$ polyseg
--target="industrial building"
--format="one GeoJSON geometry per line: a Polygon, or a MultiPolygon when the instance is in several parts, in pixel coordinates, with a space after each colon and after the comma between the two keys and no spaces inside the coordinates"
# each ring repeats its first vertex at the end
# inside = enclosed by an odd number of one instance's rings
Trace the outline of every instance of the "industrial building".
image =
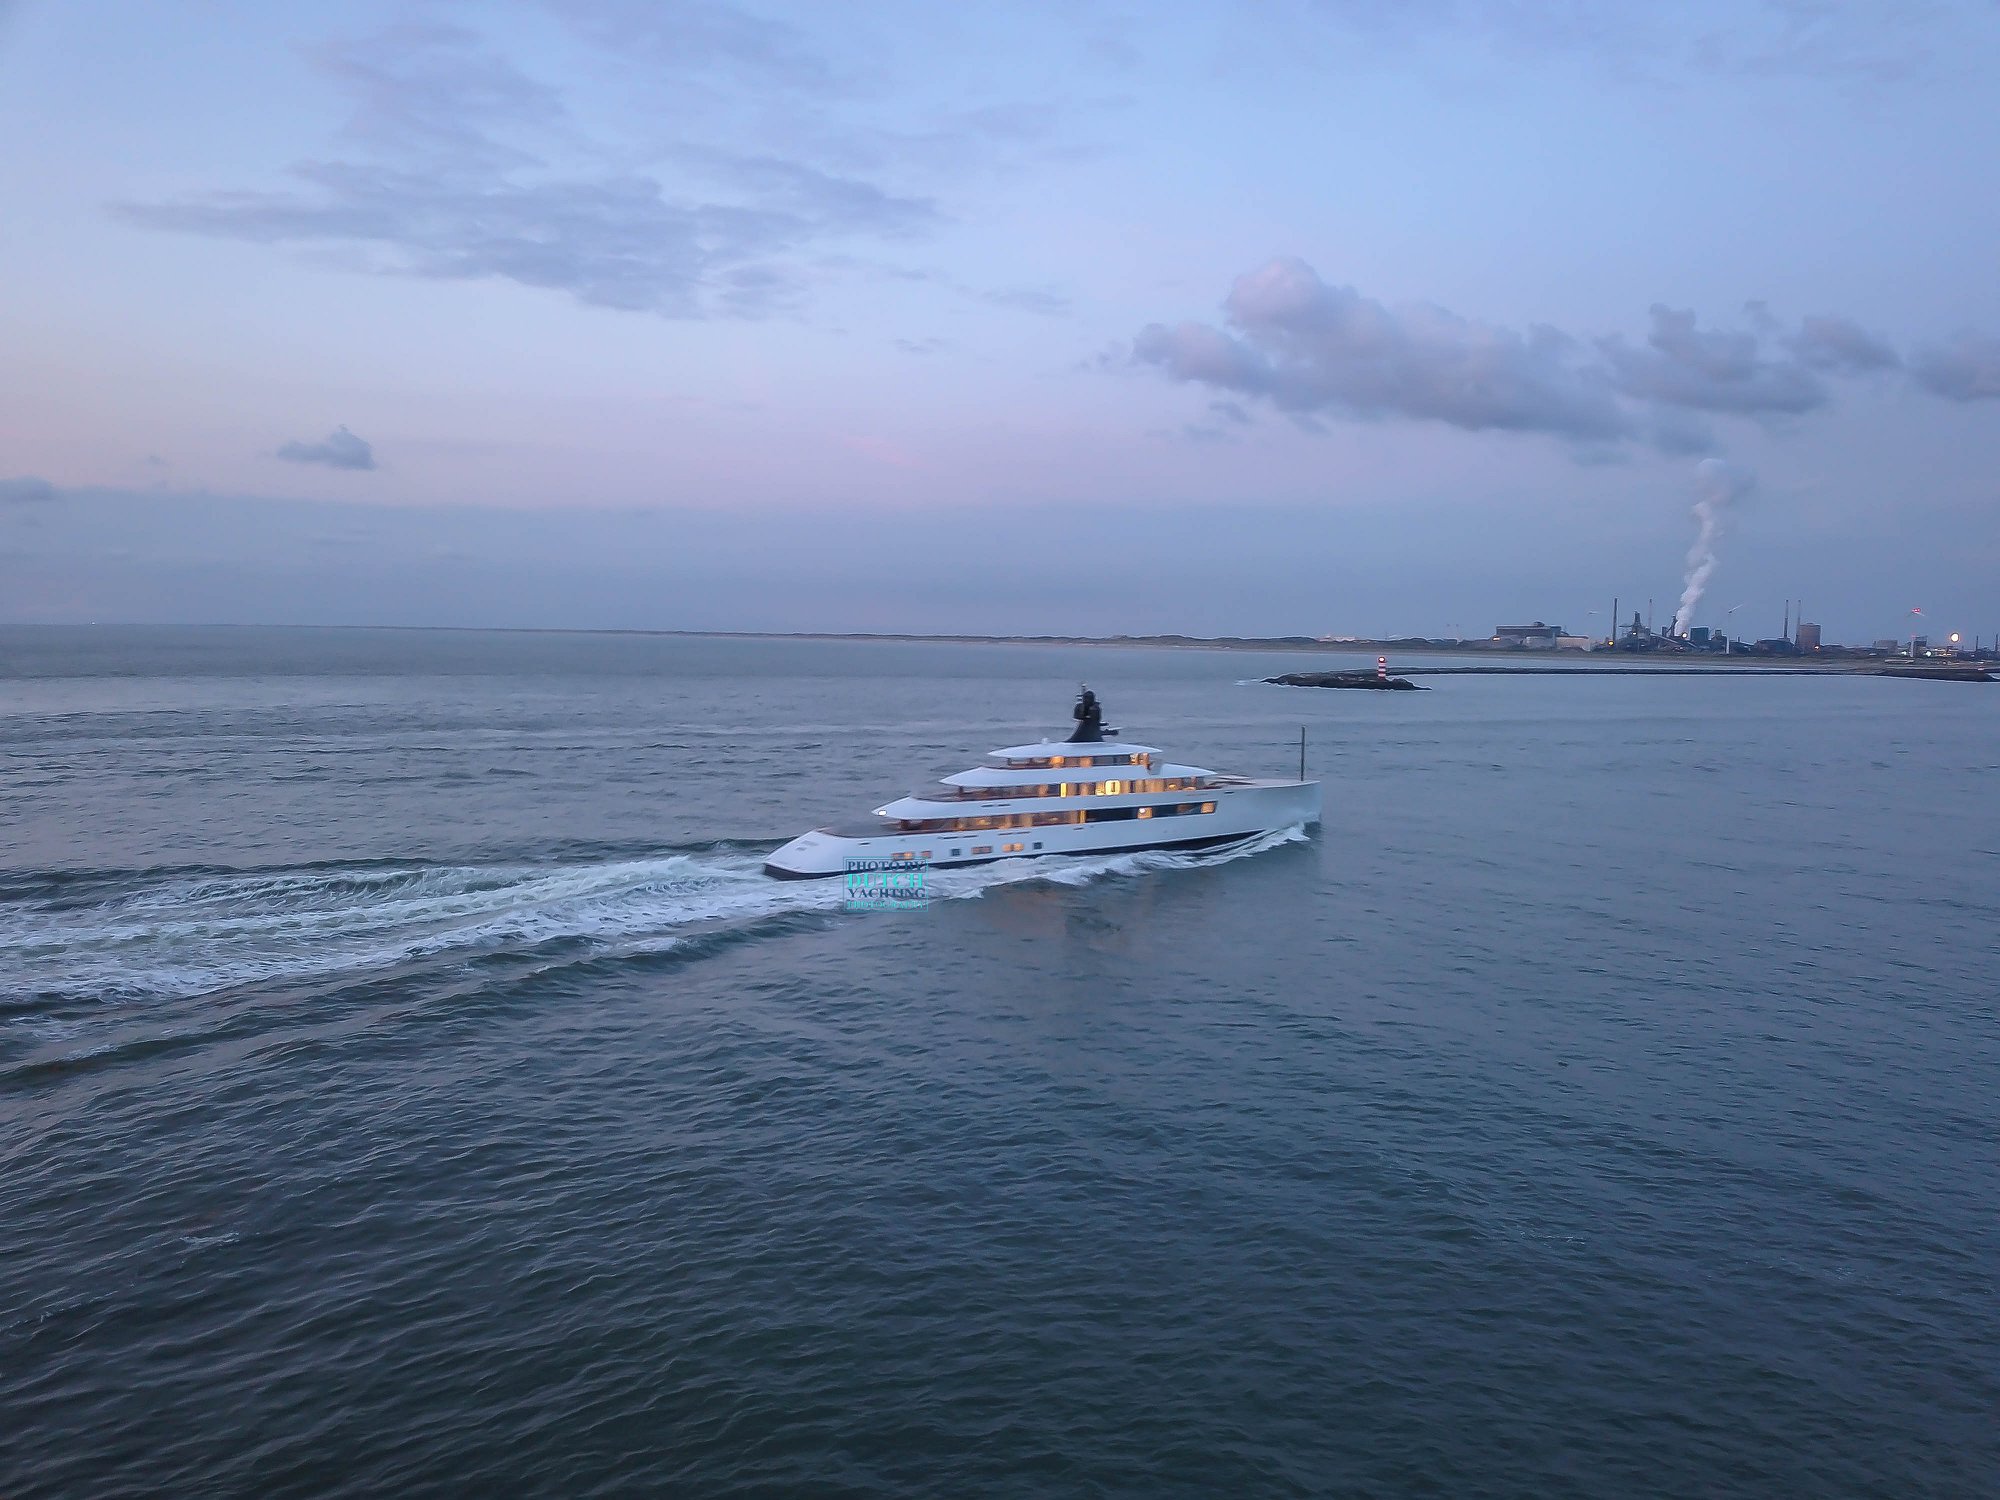
{"type": "Polygon", "coordinates": [[[1560,626],[1551,626],[1538,621],[1531,625],[1496,626],[1492,639],[1496,645],[1522,649],[1555,650],[1566,633],[1560,626]]]}

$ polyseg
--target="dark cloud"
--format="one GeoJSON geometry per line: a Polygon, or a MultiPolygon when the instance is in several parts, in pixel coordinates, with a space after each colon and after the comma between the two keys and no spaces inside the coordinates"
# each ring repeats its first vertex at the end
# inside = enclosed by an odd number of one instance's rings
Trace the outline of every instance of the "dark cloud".
{"type": "MultiPolygon", "coordinates": [[[[126,221],[150,228],[294,247],[346,250],[360,269],[424,277],[501,280],[567,293],[588,304],[681,317],[755,315],[786,303],[800,279],[781,259],[786,253],[842,237],[906,237],[938,218],[931,201],[780,155],[719,151],[681,143],[664,154],[678,176],[606,166],[608,155],[577,135],[558,99],[461,28],[406,27],[323,50],[318,61],[355,100],[345,137],[362,149],[353,157],[297,164],[289,189],[204,192],[115,208],[126,221]]],[[[782,71],[801,67],[756,20],[715,5],[666,8],[577,3],[559,7],[580,26],[609,40],[619,27],[637,28],[652,45],[700,45],[740,66],[782,71]]]]}
{"type": "Polygon", "coordinates": [[[30,476],[20,476],[14,478],[0,479],[0,504],[49,502],[56,498],[56,490],[50,482],[42,478],[30,476]]]}
{"type": "Polygon", "coordinates": [[[343,425],[339,427],[322,442],[309,444],[290,440],[277,449],[277,457],[293,462],[315,464],[346,470],[373,470],[376,466],[372,446],[343,425]]]}
{"type": "MultiPolygon", "coordinates": [[[[1542,325],[1521,331],[1480,323],[1429,304],[1395,308],[1322,280],[1306,263],[1288,257],[1239,277],[1224,303],[1224,326],[1193,322],[1148,325],[1135,338],[1131,358],[1179,380],[1263,401],[1302,420],[1318,416],[1436,421],[1468,431],[1503,430],[1543,434],[1567,441],[1579,456],[1602,463],[1621,445],[1639,441],[1676,456],[1709,452],[1717,445],[1707,416],[1773,421],[1808,414],[1832,399],[1827,379],[1899,368],[1903,362],[1892,346],[1843,317],[1813,316],[1789,331],[1761,302],[1748,305],[1749,329],[1703,328],[1694,312],[1655,304],[1644,343],[1614,336],[1585,340],[1542,325]]],[[[1912,371],[1922,389],[1961,401],[2000,396],[2000,341],[1969,336],[1918,357],[1912,371]]]]}
{"type": "Polygon", "coordinates": [[[1912,373],[1919,386],[1933,394],[1959,403],[2000,398],[2000,338],[1967,333],[1946,344],[1922,349],[1913,356],[1912,373]]]}

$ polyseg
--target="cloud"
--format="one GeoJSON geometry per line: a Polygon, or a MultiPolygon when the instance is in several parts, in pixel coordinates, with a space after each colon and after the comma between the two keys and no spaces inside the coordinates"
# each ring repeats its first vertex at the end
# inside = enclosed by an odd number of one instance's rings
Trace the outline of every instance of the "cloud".
{"type": "Polygon", "coordinates": [[[1620,409],[1605,373],[1589,364],[1577,342],[1545,326],[1521,333],[1464,319],[1435,305],[1393,310],[1346,287],[1329,286],[1303,260],[1279,259],[1238,279],[1223,306],[1233,333],[1198,323],[1147,326],[1135,339],[1134,356],[1175,378],[1263,399],[1290,413],[1431,420],[1473,431],[1492,429],[1539,432],[1586,442],[1630,436],[1632,420],[1620,409]]]}
{"type": "MultiPolygon", "coordinates": [[[[753,316],[786,304],[802,280],[781,258],[827,240],[911,236],[940,220],[932,201],[784,155],[709,149],[685,140],[647,152],[648,170],[610,164],[621,155],[585,138],[558,98],[462,28],[407,26],[321,50],[316,61],[354,101],[343,137],[355,150],[343,157],[297,163],[284,188],[213,190],[113,206],[114,214],[140,227],[295,248],[344,251],[358,270],[443,279],[496,279],[567,294],[590,305],[678,317],[753,316]]],[[[754,18],[716,6],[655,8],[577,2],[556,7],[589,35],[646,49],[705,46],[708,57],[752,71],[802,76],[811,71],[754,18]]]]}
{"type": "Polygon", "coordinates": [[[1766,359],[1759,332],[1702,330],[1693,312],[1655,304],[1650,311],[1653,325],[1644,348],[1635,348],[1616,336],[1598,341],[1615,385],[1622,394],[1662,405],[1727,414],[1800,414],[1825,404],[1829,393],[1815,374],[1797,359],[1766,359]]]}
{"type": "Polygon", "coordinates": [[[534,164],[539,158],[527,143],[568,122],[567,112],[553,91],[535,82],[482,44],[475,33],[455,25],[396,25],[365,39],[346,39],[315,48],[311,59],[352,99],[352,113],[342,134],[362,147],[454,165],[475,165],[492,169],[534,164]],[[504,136],[523,136],[522,145],[509,145],[504,136]]]}
{"type": "Polygon", "coordinates": [[[2000,338],[1967,333],[1944,345],[1921,349],[1912,359],[1913,374],[1917,384],[1930,393],[1959,403],[2000,398],[2000,338]]]}
{"type": "Polygon", "coordinates": [[[30,476],[20,476],[13,478],[0,480],[0,504],[48,502],[56,499],[56,490],[50,482],[42,478],[30,476]]]}
{"type": "MultiPolygon", "coordinates": [[[[1748,329],[1703,328],[1694,312],[1655,303],[1643,344],[1618,335],[1586,339],[1540,324],[1523,331],[1482,323],[1428,303],[1394,308],[1323,280],[1304,261],[1284,257],[1238,278],[1223,304],[1223,327],[1197,322],[1147,325],[1136,337],[1130,358],[1178,380],[1266,403],[1303,421],[1322,416],[1438,422],[1467,431],[1501,430],[1546,435],[1568,443],[1580,459],[1603,463],[1622,445],[1641,442],[1673,455],[1700,454],[1717,446],[1709,417],[1772,421],[1803,416],[1831,402],[1830,380],[1900,368],[1904,362],[1890,344],[1841,316],[1808,316],[1790,331],[1759,302],[1747,306],[1748,329]]],[[[1958,401],[2000,397],[2000,341],[1970,335],[1916,357],[1911,371],[1919,388],[1958,401]]]]}
{"type": "Polygon", "coordinates": [[[1956,43],[1980,29],[1979,7],[1928,4],[1899,5],[1880,0],[1736,0],[1722,8],[1644,7],[1616,0],[1313,0],[1311,12],[1362,41],[1393,48],[1405,59],[1415,44],[1437,39],[1476,44],[1525,59],[1581,57],[1614,69],[1621,79],[1667,84],[1679,72],[1741,77],[1784,77],[1840,84],[1896,84],[1931,72],[1956,43]]]}
{"type": "Polygon", "coordinates": [[[373,470],[376,466],[372,446],[343,425],[339,427],[322,442],[310,444],[289,440],[277,450],[277,457],[293,462],[315,464],[346,470],[373,470]]]}
{"type": "Polygon", "coordinates": [[[977,299],[993,306],[1051,317],[1066,317],[1072,309],[1071,299],[1053,288],[1015,287],[976,292],[977,299]]]}
{"type": "Polygon", "coordinates": [[[692,65],[727,70],[759,85],[778,84],[791,89],[828,87],[833,81],[831,69],[803,33],[791,25],[710,0],[679,0],[667,5],[654,0],[545,0],[546,6],[592,44],[623,56],[641,57],[652,66],[683,72],[692,65]]]}
{"type": "Polygon", "coordinates": [[[1802,320],[1800,331],[1791,341],[1791,347],[1801,360],[1815,369],[1843,373],[1857,373],[1898,367],[1902,359],[1890,345],[1845,318],[1827,316],[1809,316],[1802,320]]]}

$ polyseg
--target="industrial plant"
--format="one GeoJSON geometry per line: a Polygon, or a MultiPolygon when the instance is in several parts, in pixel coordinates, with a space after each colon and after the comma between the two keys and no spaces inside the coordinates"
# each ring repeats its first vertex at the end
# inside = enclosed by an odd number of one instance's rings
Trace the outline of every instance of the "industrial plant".
{"type": "MultiPolygon", "coordinates": [[[[1956,631],[1935,642],[1927,633],[1913,632],[1903,639],[1877,638],[1864,647],[1826,643],[1819,623],[1805,620],[1798,600],[1784,603],[1782,632],[1766,638],[1731,637],[1725,630],[1706,626],[1682,626],[1687,607],[1678,608],[1674,622],[1656,630],[1646,615],[1636,610],[1608,636],[1579,635],[1539,620],[1527,625],[1497,625],[1487,640],[1427,642],[1432,645],[1512,651],[1615,651],[1638,654],[1649,653],[1836,659],[1858,659],[1896,657],[1931,660],[2000,660],[2000,635],[1989,643],[1977,635],[1968,640],[1956,631]]],[[[1620,620],[1619,602],[1614,601],[1611,619],[1620,620]]]]}

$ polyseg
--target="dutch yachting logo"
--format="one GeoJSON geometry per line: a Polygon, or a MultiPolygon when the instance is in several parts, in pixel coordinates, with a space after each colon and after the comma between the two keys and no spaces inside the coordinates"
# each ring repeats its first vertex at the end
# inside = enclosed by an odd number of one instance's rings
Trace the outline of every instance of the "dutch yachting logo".
{"type": "Polygon", "coordinates": [[[928,906],[926,877],[930,862],[924,860],[858,859],[847,860],[845,880],[846,909],[850,911],[871,911],[919,909],[928,906]]]}

